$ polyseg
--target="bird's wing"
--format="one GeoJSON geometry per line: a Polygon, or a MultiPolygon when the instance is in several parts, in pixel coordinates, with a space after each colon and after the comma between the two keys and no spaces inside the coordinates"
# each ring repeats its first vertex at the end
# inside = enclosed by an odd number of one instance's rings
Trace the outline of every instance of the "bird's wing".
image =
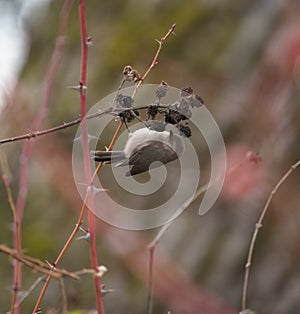
{"type": "Polygon", "coordinates": [[[144,172],[149,170],[150,165],[154,162],[158,161],[165,164],[178,158],[176,152],[168,145],[162,142],[158,141],[147,141],[146,143],[140,146],[136,147],[129,159],[129,165],[133,165],[132,166],[131,170],[126,173],[126,176],[130,176],[144,172]]]}

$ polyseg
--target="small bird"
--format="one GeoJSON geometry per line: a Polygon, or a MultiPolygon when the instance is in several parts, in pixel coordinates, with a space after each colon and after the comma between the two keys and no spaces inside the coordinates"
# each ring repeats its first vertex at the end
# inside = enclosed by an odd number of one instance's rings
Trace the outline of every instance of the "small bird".
{"type": "MultiPolygon", "coordinates": [[[[175,134],[171,131],[164,131],[160,132],[145,127],[137,130],[132,133],[130,133],[126,144],[123,151],[96,151],[92,152],[92,157],[96,162],[112,163],[116,163],[115,166],[124,166],[128,165],[131,166],[130,170],[124,175],[131,176],[148,171],[151,164],[156,161],[166,164],[179,158],[184,153],[184,145],[183,141],[179,135],[175,134]]],[[[160,165],[153,165],[156,167],[160,165]]]]}

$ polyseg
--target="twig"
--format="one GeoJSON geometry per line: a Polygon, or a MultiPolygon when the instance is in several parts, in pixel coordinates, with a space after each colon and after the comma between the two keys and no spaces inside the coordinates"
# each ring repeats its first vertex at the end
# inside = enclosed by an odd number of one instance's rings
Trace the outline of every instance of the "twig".
{"type": "MultiPolygon", "coordinates": [[[[67,18],[74,0],[66,0],[61,11],[60,15],[59,30],[52,56],[47,72],[43,81],[43,88],[39,110],[32,124],[31,130],[39,129],[47,113],[53,82],[62,56],[65,43],[65,38],[67,18]]],[[[31,155],[32,147],[31,143],[28,140],[24,145],[20,158],[19,183],[18,194],[16,204],[16,220],[14,221],[15,227],[13,235],[14,235],[14,246],[18,253],[21,254],[21,223],[27,196],[28,184],[28,167],[30,155],[31,155]]],[[[14,266],[14,277],[13,281],[14,291],[19,291],[21,284],[21,270],[20,263],[16,262],[14,266]]],[[[12,313],[18,314],[20,311],[19,306],[15,307],[16,299],[12,305],[12,313]]]]}
{"type": "Polygon", "coordinates": [[[164,37],[163,37],[159,40],[157,40],[159,46],[153,59],[151,64],[142,77],[137,83],[133,92],[132,97],[133,98],[134,98],[137,91],[140,86],[146,78],[152,69],[152,68],[158,64],[158,59],[162,46],[167,39],[174,31],[176,27],[176,24],[173,24],[165,35],[164,37]]]}
{"type": "MultiPolygon", "coordinates": [[[[15,223],[15,228],[18,221],[15,204],[13,199],[11,190],[8,178],[6,174],[7,173],[3,173],[2,178],[6,188],[8,198],[8,202],[12,211],[13,215],[13,220],[15,223]]],[[[18,308],[19,306],[18,304],[21,302],[17,301],[18,297],[18,291],[19,289],[14,286],[13,289],[12,297],[11,302],[11,313],[14,313],[14,309],[18,308]]],[[[16,273],[16,269],[14,273],[16,279],[17,278],[19,277],[19,274],[16,273]]],[[[15,229],[19,232],[19,228],[15,229]]]]}
{"type": "MultiPolygon", "coordinates": [[[[81,123],[81,118],[78,118],[69,122],[63,123],[63,124],[46,130],[30,132],[22,135],[4,139],[0,140],[0,145],[3,144],[16,141],[35,138],[40,136],[49,134],[77,125],[81,123]]],[[[136,85],[133,93],[132,98],[136,95],[137,90],[148,75],[154,66],[158,64],[157,60],[161,50],[163,44],[166,40],[173,32],[177,24],[173,24],[165,36],[159,41],[158,40],[159,46],[151,64],[147,70],[144,74],[142,78],[136,85]]],[[[113,112],[113,107],[106,108],[106,110],[86,116],[86,119],[91,119],[96,117],[100,117],[103,115],[108,114],[113,112]]],[[[136,107],[133,109],[144,109],[149,106],[141,106],[140,107],[136,107]]],[[[134,108],[124,108],[124,111],[130,111],[134,108]]],[[[123,85],[123,81],[119,88],[117,94],[123,85]]],[[[157,106],[162,108],[166,108],[166,106],[157,106]]]]}
{"type": "Polygon", "coordinates": [[[297,162],[293,164],[290,168],[281,178],[272,190],[269,195],[265,204],[263,208],[260,216],[255,226],[248,253],[247,261],[245,265],[245,271],[243,288],[242,297],[242,311],[246,309],[247,295],[248,286],[249,280],[250,269],[253,257],[253,253],[255,245],[259,230],[262,226],[262,223],[271,202],[274,196],[277,192],[280,187],[297,167],[300,166],[300,160],[297,161],[297,162]]]}
{"type": "Polygon", "coordinates": [[[8,202],[12,211],[14,221],[16,221],[16,209],[12,194],[12,193],[8,177],[8,173],[9,173],[8,169],[6,169],[6,164],[3,159],[4,159],[4,157],[1,153],[0,158],[1,156],[0,160],[2,168],[2,179],[6,188],[7,195],[8,199],[8,202]]]}
{"type": "MultiPolygon", "coordinates": [[[[178,216],[178,213],[180,213],[195,201],[202,194],[206,191],[224,176],[219,176],[221,177],[217,177],[214,181],[209,184],[206,184],[200,187],[193,196],[192,196],[178,209],[170,219],[170,221],[162,227],[158,233],[149,245],[149,247],[156,246],[159,241],[163,235],[170,226],[172,223],[174,218],[178,216]]],[[[228,169],[226,173],[226,177],[230,176],[230,175],[240,167],[246,162],[256,162],[260,160],[259,154],[251,152],[248,152],[244,158],[238,163],[233,166],[229,169],[228,169]]]]}
{"type": "Polygon", "coordinates": [[[30,257],[23,254],[18,254],[15,250],[11,249],[6,246],[2,244],[0,244],[0,252],[4,253],[16,260],[17,260],[33,270],[33,271],[42,273],[42,274],[51,276],[54,278],[60,278],[63,276],[65,276],[76,280],[80,279],[79,276],[73,273],[67,271],[67,270],[55,268],[54,272],[51,266],[51,269],[48,264],[41,261],[41,260],[30,257]]]}
{"type": "MultiPolygon", "coordinates": [[[[74,120],[56,127],[41,131],[36,131],[28,133],[23,135],[2,140],[0,140],[0,144],[21,140],[34,138],[40,136],[55,132],[79,124],[84,120],[102,116],[103,115],[113,113],[113,108],[109,108],[102,112],[98,112],[88,116],[84,115],[85,119],[82,120],[82,118],[74,120]]],[[[66,243],[57,258],[53,264],[54,268],[59,263],[66,250],[74,238],[79,228],[82,224],[83,220],[83,216],[85,211],[88,195],[87,194],[83,205],[76,225],[66,243]]],[[[152,63],[144,75],[143,78],[144,80],[152,68],[157,64],[157,60],[161,49],[164,42],[174,30],[175,25],[174,23],[166,35],[159,41],[159,47],[153,60],[152,63]]],[[[35,313],[39,307],[45,293],[49,284],[51,279],[49,274],[45,283],[34,308],[35,313]]],[[[80,93],[81,101],[86,101],[86,78],[82,77],[80,81],[80,93]]],[[[109,148],[112,149],[113,145],[122,126],[121,121],[109,148]]],[[[103,164],[100,163],[97,168],[89,183],[91,183],[103,164]]],[[[134,94],[135,94],[142,81],[140,81],[136,86],[134,94]]],[[[139,106],[141,107],[136,107],[136,109],[145,109],[149,106],[139,106]]],[[[128,109],[124,109],[124,111],[128,110],[132,110],[132,108],[128,109]]],[[[165,108],[167,106],[159,106],[165,108]]],[[[81,5],[84,2],[80,2],[81,5]]],[[[84,167],[87,169],[90,167],[84,167]]],[[[84,76],[86,75],[83,71],[84,76]]],[[[86,41],[84,43],[86,46],[86,41]]]]}
{"type": "MultiPolygon", "coordinates": [[[[13,220],[15,223],[15,227],[19,219],[18,218],[15,203],[13,198],[11,189],[8,177],[9,172],[8,167],[4,153],[0,155],[1,159],[0,158],[1,163],[2,173],[2,179],[6,188],[7,195],[8,199],[8,202],[12,211],[13,216],[13,220]]],[[[18,308],[17,303],[18,294],[18,290],[14,285],[13,290],[11,302],[11,314],[15,308],[18,308]]],[[[16,278],[19,278],[19,274],[16,273],[16,269],[14,269],[14,274],[15,278],[14,282],[16,282],[16,278]]],[[[20,232],[20,229],[16,227],[16,231],[20,232]]]]}
{"type": "MultiPolygon", "coordinates": [[[[47,129],[28,133],[13,137],[2,139],[0,141],[0,145],[12,142],[29,139],[33,139],[37,137],[45,135],[66,129],[73,126],[77,125],[81,123],[81,118],[79,118],[68,122],[64,122],[63,124],[47,129]]],[[[87,120],[95,118],[98,118],[103,116],[109,114],[117,115],[119,113],[115,112],[113,107],[110,107],[106,109],[86,116],[87,120]]],[[[148,105],[142,105],[144,106],[140,106],[129,108],[122,108],[122,112],[131,111],[134,109],[139,110],[146,109],[150,106],[148,105]]],[[[166,105],[159,105],[158,108],[162,108],[164,109],[169,107],[166,105]]]]}
{"type": "Polygon", "coordinates": [[[66,314],[68,313],[67,306],[67,298],[64,282],[63,278],[59,278],[59,287],[61,292],[62,304],[62,311],[61,309],[62,314],[66,314]]]}
{"type": "MultiPolygon", "coordinates": [[[[59,25],[59,29],[57,38],[50,65],[46,74],[44,81],[44,90],[42,96],[42,100],[40,109],[37,117],[35,120],[31,129],[35,130],[39,129],[41,125],[46,114],[50,98],[50,93],[52,88],[52,84],[56,73],[58,68],[59,62],[62,56],[65,43],[65,39],[68,19],[74,0],[65,0],[62,8],[60,14],[59,25]]],[[[27,174],[29,157],[31,150],[31,142],[27,141],[24,145],[24,147],[21,158],[20,173],[19,195],[17,203],[17,208],[20,212],[20,217],[22,217],[22,214],[25,203],[27,188],[27,174]]],[[[36,306],[33,311],[34,314],[37,310],[38,306],[36,306]]],[[[52,278],[49,275],[48,278],[52,278]]],[[[20,251],[17,253],[21,253],[20,251]]]]}
{"type": "MultiPolygon", "coordinates": [[[[28,290],[22,292],[22,296],[20,297],[18,303],[14,306],[20,306],[21,304],[30,294],[41,281],[45,279],[43,278],[46,276],[41,276],[36,279],[36,280],[31,286],[28,290]]],[[[10,314],[12,314],[12,312],[7,313],[10,314]]]]}
{"type": "MultiPolygon", "coordinates": [[[[80,213],[77,224],[75,226],[72,232],[58,256],[53,264],[54,268],[58,265],[67,249],[70,245],[75,236],[83,221],[83,217],[85,210],[85,205],[83,205],[83,207],[80,213]]],[[[41,291],[33,311],[33,314],[35,314],[39,307],[47,289],[51,280],[52,276],[48,275],[46,279],[45,283],[41,291]]]]}
{"type": "MultiPolygon", "coordinates": [[[[53,265],[57,266],[61,260],[66,251],[75,237],[76,234],[83,222],[83,217],[85,213],[88,194],[88,192],[86,192],[85,198],[83,202],[81,210],[76,224],[72,232],[66,242],[64,246],[60,252],[53,265]]],[[[42,290],[36,303],[35,307],[35,311],[38,309],[51,280],[51,276],[48,275],[42,290]]],[[[109,146],[109,150],[111,150],[117,138],[118,134],[121,129],[122,125],[121,121],[117,129],[109,146]]],[[[92,182],[93,182],[98,172],[101,168],[103,163],[99,163],[94,173],[92,178],[92,182]]]]}
{"type": "MultiPolygon", "coordinates": [[[[151,64],[142,77],[137,83],[135,86],[132,96],[132,98],[134,98],[140,85],[142,84],[150,72],[158,63],[158,58],[163,44],[167,39],[174,31],[177,24],[173,24],[165,35],[165,36],[160,39],[162,40],[157,41],[159,45],[151,64]]],[[[148,300],[147,302],[148,314],[151,314],[153,310],[153,269],[154,253],[155,247],[150,246],[149,249],[149,255],[150,253],[149,261],[149,265],[148,286],[148,300]]],[[[121,88],[124,82],[123,80],[119,88],[121,88]]],[[[136,117],[137,119],[137,117],[132,109],[131,111],[136,117]]]]}
{"type": "MultiPolygon", "coordinates": [[[[175,212],[168,222],[162,227],[154,238],[148,246],[149,252],[149,263],[148,276],[149,280],[148,287],[148,307],[147,314],[153,314],[153,273],[154,255],[155,249],[160,240],[167,230],[171,225],[176,217],[184,210],[189,206],[202,194],[206,191],[224,176],[221,176],[209,184],[206,184],[200,187],[193,196],[192,196],[181,205],[179,209],[175,212]]],[[[248,152],[244,158],[240,162],[233,166],[227,171],[226,176],[229,176],[246,162],[253,162],[257,163],[260,159],[258,153],[248,152]]]]}
{"type": "Polygon", "coordinates": [[[148,288],[147,307],[147,312],[148,314],[152,314],[153,312],[153,274],[154,262],[154,258],[155,246],[149,246],[149,261],[148,280],[148,288]]]}
{"type": "MultiPolygon", "coordinates": [[[[78,119],[65,123],[55,127],[40,131],[36,131],[25,134],[18,136],[13,137],[0,140],[0,144],[3,144],[16,141],[35,138],[40,136],[45,135],[59,131],[77,125],[81,123],[81,119],[79,117],[78,119]]],[[[102,115],[102,111],[101,113],[97,113],[97,116],[101,116],[102,115]]]]}

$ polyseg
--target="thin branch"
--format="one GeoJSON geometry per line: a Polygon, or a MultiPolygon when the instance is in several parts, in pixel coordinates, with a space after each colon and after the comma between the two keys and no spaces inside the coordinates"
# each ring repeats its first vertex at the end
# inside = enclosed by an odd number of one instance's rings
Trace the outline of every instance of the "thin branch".
{"type": "MultiPolygon", "coordinates": [[[[54,79],[57,72],[60,61],[62,57],[65,44],[65,37],[68,15],[71,9],[74,0],[66,0],[62,8],[60,15],[58,34],[49,67],[43,81],[43,88],[39,110],[32,124],[31,130],[36,130],[40,128],[47,113],[54,79]]],[[[15,226],[14,233],[14,246],[18,254],[21,254],[21,224],[27,196],[28,184],[28,166],[33,144],[28,141],[24,145],[20,158],[19,183],[19,187],[16,205],[16,219],[14,222],[15,226]]],[[[14,266],[14,288],[17,292],[21,286],[21,266],[17,260],[14,266]]],[[[20,309],[18,305],[16,306],[17,299],[12,303],[12,313],[20,314],[20,309]]]]}
{"type": "MultiPolygon", "coordinates": [[[[16,305],[16,306],[20,306],[21,304],[30,294],[37,286],[41,281],[43,281],[45,276],[41,276],[37,278],[35,282],[31,285],[29,289],[25,291],[22,291],[22,295],[19,300],[17,304],[16,305]]],[[[9,314],[12,314],[12,312],[9,312],[9,314]]]]}
{"type": "MultiPolygon", "coordinates": [[[[177,216],[191,205],[199,196],[205,192],[212,186],[224,176],[219,176],[212,182],[204,185],[199,188],[194,195],[193,195],[180,206],[170,219],[168,223],[167,223],[162,227],[154,238],[148,246],[149,252],[149,261],[148,276],[149,280],[148,285],[148,301],[147,314],[153,314],[153,273],[154,255],[155,249],[158,244],[160,240],[168,229],[172,224],[177,216]]],[[[238,163],[233,166],[226,172],[226,176],[229,176],[246,162],[253,162],[257,163],[261,160],[260,156],[256,153],[248,152],[244,158],[238,163]]]]}
{"type": "Polygon", "coordinates": [[[155,246],[149,246],[149,260],[148,279],[148,288],[147,307],[147,312],[148,314],[152,314],[153,312],[153,290],[154,292],[153,285],[153,278],[154,260],[155,246]]]}
{"type": "Polygon", "coordinates": [[[64,314],[68,314],[67,303],[67,296],[66,292],[63,278],[59,278],[59,287],[61,292],[62,304],[62,308],[61,313],[64,314]]]}
{"type": "MultiPolygon", "coordinates": [[[[81,123],[81,118],[80,118],[67,122],[55,127],[40,131],[33,131],[22,135],[4,139],[0,140],[0,145],[3,144],[16,141],[35,138],[40,136],[45,135],[59,131],[77,125],[81,123]]],[[[159,46],[151,64],[144,74],[141,80],[136,84],[132,97],[133,99],[137,91],[137,90],[146,78],[154,66],[158,64],[158,58],[163,44],[166,40],[174,31],[176,24],[173,24],[164,37],[163,36],[159,42],[158,40],[159,46]]],[[[106,108],[106,110],[89,115],[86,116],[86,119],[90,119],[103,116],[103,115],[113,113],[113,107],[106,108]]],[[[146,109],[148,106],[139,106],[141,107],[128,108],[124,108],[124,111],[128,111],[134,109],[146,109]]],[[[81,88],[78,90],[83,89],[87,88],[82,83],[81,88]]],[[[166,106],[157,106],[161,108],[166,108],[166,106]]],[[[121,88],[124,82],[123,81],[119,89],[121,88]]]]}
{"type": "MultiPolygon", "coordinates": [[[[44,81],[44,89],[42,95],[41,105],[37,117],[33,123],[32,129],[36,130],[40,128],[46,114],[48,108],[52,86],[58,67],[60,61],[62,57],[65,44],[66,40],[66,32],[68,19],[74,0],[65,0],[62,8],[60,14],[58,35],[56,39],[56,42],[51,61],[47,72],[44,81]]],[[[17,202],[17,209],[19,212],[20,217],[22,217],[22,214],[25,204],[27,189],[28,162],[31,151],[31,142],[27,141],[24,145],[24,147],[21,158],[20,173],[19,194],[17,202]]],[[[34,314],[37,310],[38,306],[36,306],[33,311],[34,314]]],[[[20,247],[18,253],[21,254],[20,247]]],[[[52,278],[48,274],[48,278],[52,278]]]]}
{"type": "MultiPolygon", "coordinates": [[[[61,260],[66,251],[75,237],[76,234],[79,229],[83,223],[83,217],[85,213],[88,195],[88,192],[86,192],[85,198],[83,202],[81,210],[76,224],[71,234],[67,240],[63,248],[60,252],[53,265],[57,266],[61,260]]],[[[35,311],[37,311],[48,287],[51,280],[51,276],[48,275],[46,279],[45,283],[37,301],[35,307],[35,311]]],[[[121,121],[117,129],[109,146],[109,150],[111,150],[117,138],[118,134],[121,129],[122,125],[121,121]]],[[[95,178],[98,172],[101,168],[103,163],[99,163],[92,177],[92,183],[95,178]]]]}
{"type": "Polygon", "coordinates": [[[277,192],[280,187],[292,173],[296,168],[300,166],[300,160],[297,161],[297,162],[293,164],[290,168],[281,178],[272,190],[269,195],[265,204],[263,208],[260,216],[255,226],[248,253],[247,261],[245,265],[245,271],[243,288],[242,297],[242,311],[246,309],[247,298],[247,294],[249,279],[250,269],[253,257],[253,254],[256,241],[258,234],[259,231],[262,226],[262,223],[271,202],[274,196],[277,192]]]}
{"type": "MultiPolygon", "coordinates": [[[[43,130],[30,132],[28,133],[13,137],[2,139],[0,141],[0,145],[16,141],[34,139],[40,136],[41,136],[53,133],[72,127],[81,123],[81,118],[76,119],[51,128],[43,130]]],[[[108,108],[102,111],[97,112],[86,116],[87,120],[95,118],[98,118],[108,114],[112,114],[117,116],[120,112],[119,108],[117,112],[114,107],[108,107],[108,108]]],[[[122,112],[131,111],[135,109],[138,110],[146,109],[150,106],[148,105],[145,105],[136,107],[128,108],[122,108],[122,112]]],[[[166,105],[158,105],[159,106],[156,107],[164,109],[169,107],[166,105]]]]}
{"type": "MultiPolygon", "coordinates": [[[[83,218],[85,211],[85,201],[82,206],[81,212],[80,212],[78,220],[71,234],[67,240],[63,248],[60,252],[58,256],[53,264],[54,267],[57,267],[67,249],[70,245],[83,222],[83,218]]],[[[34,308],[33,313],[34,314],[36,313],[39,307],[48,287],[52,278],[50,275],[48,275],[39,296],[34,308]]]]}
{"type": "Polygon", "coordinates": [[[35,138],[40,136],[45,135],[56,132],[61,130],[66,129],[75,125],[76,125],[80,124],[81,120],[80,118],[75,120],[74,120],[67,123],[64,123],[61,125],[51,128],[41,131],[36,131],[25,134],[18,136],[0,140],[0,144],[4,144],[6,143],[18,141],[22,140],[35,138]]]}
{"type": "Polygon", "coordinates": [[[53,268],[48,266],[50,265],[41,261],[41,260],[30,257],[23,254],[19,254],[13,249],[11,249],[6,246],[2,244],[0,244],[0,252],[1,252],[24,264],[26,266],[32,269],[33,271],[42,273],[42,274],[51,276],[54,278],[60,278],[63,276],[65,276],[76,280],[81,279],[75,274],[67,271],[67,270],[55,268],[55,271],[53,271],[53,268]]]}
{"type": "Polygon", "coordinates": [[[161,50],[164,43],[173,32],[174,34],[175,27],[176,29],[176,24],[173,24],[165,35],[164,37],[163,37],[159,40],[157,40],[158,44],[158,48],[153,59],[151,64],[142,77],[137,83],[134,90],[132,97],[133,98],[134,98],[137,91],[140,86],[144,81],[154,66],[155,67],[158,63],[158,58],[161,50]]]}
{"type": "MultiPolygon", "coordinates": [[[[18,221],[18,220],[15,203],[13,198],[11,189],[8,176],[9,176],[9,171],[6,159],[6,155],[2,154],[0,156],[1,157],[0,162],[1,162],[2,174],[2,179],[6,188],[7,195],[8,199],[8,202],[12,211],[13,217],[13,221],[15,222],[15,226],[18,221]]],[[[18,296],[18,289],[14,286],[12,290],[13,290],[11,301],[11,313],[13,313],[14,309],[19,307],[15,304],[19,303],[17,302],[18,296]]],[[[20,276],[17,274],[15,269],[14,275],[16,279],[20,276]]],[[[19,228],[17,228],[16,231],[19,231],[19,228]]],[[[16,282],[15,278],[14,282],[16,282]]]]}
{"type": "MultiPolygon", "coordinates": [[[[106,114],[115,114],[114,108],[110,107],[104,111],[95,113],[91,115],[85,116],[85,119],[80,118],[50,129],[34,133],[30,133],[17,137],[9,139],[1,140],[0,143],[1,144],[27,138],[34,138],[38,136],[44,135],[64,129],[81,123],[83,121],[97,117],[100,117],[106,114]]],[[[56,267],[62,258],[67,249],[70,245],[83,222],[83,217],[85,212],[86,206],[87,201],[89,196],[87,191],[81,210],[77,223],[70,236],[64,246],[59,255],[53,264],[56,267]]],[[[171,28],[167,34],[162,38],[160,46],[150,67],[144,75],[143,77],[145,78],[156,63],[162,44],[171,33],[171,29],[174,30],[175,26],[171,28]]],[[[34,311],[38,309],[46,291],[51,280],[51,276],[48,276],[38,299],[36,303],[34,311]]],[[[115,142],[122,127],[122,120],[120,123],[116,131],[108,148],[108,151],[112,149],[115,142]]],[[[86,91],[85,81],[81,79],[80,82],[81,101],[85,101],[86,91]]],[[[101,168],[103,163],[99,163],[91,179],[88,183],[90,185],[101,168]]],[[[144,109],[148,108],[148,106],[140,106],[133,109],[144,109]]],[[[124,108],[123,111],[132,110],[133,108],[124,108]]],[[[162,108],[166,108],[168,106],[158,106],[162,108]]],[[[137,86],[135,90],[137,90],[137,86]]]]}
{"type": "Polygon", "coordinates": [[[13,199],[11,190],[10,186],[9,181],[6,174],[3,174],[2,177],[2,179],[5,185],[7,193],[8,201],[8,202],[12,211],[14,217],[16,217],[16,209],[15,204],[13,199]]]}
{"type": "MultiPolygon", "coordinates": [[[[194,202],[199,196],[205,192],[223,177],[224,176],[218,176],[214,181],[204,185],[200,187],[199,188],[194,195],[189,198],[174,214],[171,218],[169,223],[168,223],[163,226],[155,237],[151,242],[148,247],[156,246],[159,241],[166,231],[170,226],[173,222],[174,218],[178,216],[178,213],[180,213],[194,202]]],[[[234,165],[229,169],[228,169],[226,173],[226,177],[228,177],[235,171],[242,166],[246,162],[253,162],[257,163],[261,160],[260,156],[256,153],[252,152],[247,152],[246,156],[238,163],[234,165]]]]}

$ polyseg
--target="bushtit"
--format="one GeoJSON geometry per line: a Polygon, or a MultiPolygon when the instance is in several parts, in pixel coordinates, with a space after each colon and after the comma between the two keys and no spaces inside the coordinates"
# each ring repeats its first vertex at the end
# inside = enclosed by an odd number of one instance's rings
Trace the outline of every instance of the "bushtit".
{"type": "MultiPolygon", "coordinates": [[[[181,156],[184,151],[184,146],[183,141],[179,135],[175,134],[171,131],[164,131],[160,132],[146,128],[141,128],[129,134],[129,137],[123,151],[98,151],[92,152],[92,156],[95,161],[109,163],[117,163],[116,166],[123,166],[127,165],[131,166],[130,170],[126,172],[126,176],[131,176],[148,171],[150,166],[153,162],[158,161],[165,164],[174,160],[181,156]]],[[[156,167],[160,165],[153,165],[156,167]]]]}

